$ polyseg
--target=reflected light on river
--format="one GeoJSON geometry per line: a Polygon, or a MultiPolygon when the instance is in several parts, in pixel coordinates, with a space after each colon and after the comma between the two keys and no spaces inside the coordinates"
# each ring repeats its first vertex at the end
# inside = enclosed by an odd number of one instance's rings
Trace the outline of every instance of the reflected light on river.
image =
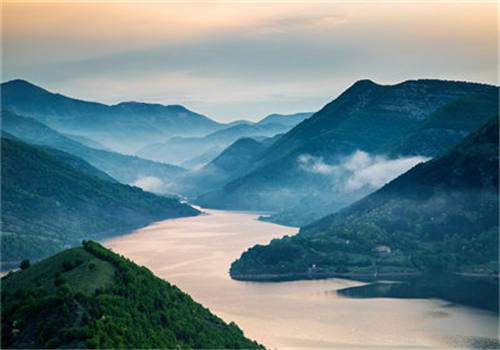
{"type": "Polygon", "coordinates": [[[208,214],[195,217],[162,221],[120,237],[102,242],[105,246],[148,268],[158,276],[177,286],[227,322],[235,321],[247,336],[272,349],[300,348],[407,347],[453,347],[490,346],[497,337],[498,318],[494,313],[450,304],[444,301],[432,299],[349,299],[338,296],[334,290],[360,285],[364,283],[342,279],[264,283],[235,281],[230,278],[228,271],[231,263],[240,256],[243,251],[256,244],[267,244],[271,239],[296,234],[298,229],[257,221],[258,214],[201,209],[208,214]]]}

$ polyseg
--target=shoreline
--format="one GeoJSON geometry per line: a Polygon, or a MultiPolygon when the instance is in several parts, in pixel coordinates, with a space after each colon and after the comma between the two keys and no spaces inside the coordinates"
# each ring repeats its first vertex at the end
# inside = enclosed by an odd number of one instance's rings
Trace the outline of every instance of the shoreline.
{"type": "Polygon", "coordinates": [[[230,276],[233,280],[253,282],[279,282],[303,280],[316,280],[332,278],[341,278],[365,281],[373,281],[381,278],[400,277],[415,277],[424,275],[424,273],[416,271],[418,272],[382,273],[375,274],[371,273],[339,273],[335,272],[313,273],[304,272],[304,273],[269,274],[230,274],[230,276]]]}
{"type": "MultiPolygon", "coordinates": [[[[356,272],[344,273],[329,272],[319,273],[310,273],[306,272],[302,273],[268,274],[230,274],[231,279],[244,282],[284,282],[306,280],[318,280],[332,278],[341,278],[354,280],[364,282],[370,282],[382,280],[401,279],[415,277],[419,277],[429,274],[424,272],[417,271],[413,272],[389,272],[373,274],[374,273],[354,273],[356,272]]],[[[481,273],[455,272],[447,272],[448,274],[468,278],[478,278],[499,279],[500,276],[495,274],[481,273]]]]}

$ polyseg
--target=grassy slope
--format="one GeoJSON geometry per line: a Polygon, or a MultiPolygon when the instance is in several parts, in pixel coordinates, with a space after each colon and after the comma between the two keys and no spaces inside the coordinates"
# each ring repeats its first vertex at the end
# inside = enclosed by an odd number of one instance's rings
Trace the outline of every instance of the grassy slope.
{"type": "Polygon", "coordinates": [[[258,344],[246,338],[234,323],[227,324],[173,285],[156,277],[148,270],[92,242],[84,242],[84,247],[68,250],[21,271],[8,275],[2,279],[2,348],[214,348],[260,348],[258,344]]]}

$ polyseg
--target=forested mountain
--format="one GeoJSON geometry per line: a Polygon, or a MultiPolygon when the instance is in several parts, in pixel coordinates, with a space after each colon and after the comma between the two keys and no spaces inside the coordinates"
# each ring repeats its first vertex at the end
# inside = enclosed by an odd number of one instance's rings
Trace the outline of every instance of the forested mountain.
{"type": "Polygon", "coordinates": [[[76,169],[74,165],[67,164],[68,160],[60,151],[46,153],[42,150],[24,143],[1,137],[2,155],[1,161],[2,189],[1,205],[2,209],[2,264],[15,262],[24,258],[39,259],[76,244],[85,238],[103,238],[110,235],[122,233],[133,228],[141,227],[155,221],[171,218],[198,215],[197,210],[176,200],[157,196],[137,188],[107,181],[76,169]]]}
{"type": "Polygon", "coordinates": [[[212,133],[203,137],[174,137],[165,142],[148,145],[137,152],[138,155],[144,158],[175,164],[180,164],[186,160],[195,158],[211,150],[220,150],[213,154],[213,159],[222,150],[241,138],[248,137],[270,137],[287,131],[294,126],[292,125],[277,123],[258,123],[256,124],[238,124],[212,133]]]}
{"type": "MultiPolygon", "coordinates": [[[[87,162],[82,159],[70,154],[51,147],[45,146],[33,146],[53,156],[58,160],[65,163],[73,168],[82,172],[88,175],[94,176],[106,181],[113,182],[119,182],[104,172],[94,167],[87,162]]],[[[2,130],[2,137],[15,141],[22,142],[22,140],[2,130]]]]}
{"type": "Polygon", "coordinates": [[[266,246],[257,245],[246,252],[231,266],[231,276],[240,279],[260,279],[270,275],[285,276],[292,278],[321,277],[341,273],[380,273],[418,271],[458,271],[488,273],[498,273],[498,238],[499,126],[497,116],[448,152],[430,161],[416,166],[374,193],[335,214],[326,217],[301,229],[296,236],[275,240],[266,246]]]}
{"type": "Polygon", "coordinates": [[[95,167],[105,172],[120,182],[130,184],[142,179],[152,177],[156,178],[163,183],[163,186],[157,186],[156,190],[160,192],[166,192],[168,184],[176,177],[184,173],[186,170],[177,166],[145,160],[135,156],[130,156],[112,152],[91,148],[83,145],[63,135],[41,123],[31,118],[17,115],[8,111],[2,111],[2,129],[22,140],[32,144],[49,146],[77,156],[85,160],[95,167]]]}
{"type": "Polygon", "coordinates": [[[155,141],[162,141],[174,135],[199,136],[212,132],[224,126],[200,114],[195,113],[179,105],[165,105],[133,102],[126,102],[111,106],[99,103],[75,99],[51,92],[23,80],[13,80],[1,84],[2,108],[33,118],[61,132],[83,136],[87,136],[119,152],[133,153],[140,148],[155,141]]]}
{"type": "Polygon", "coordinates": [[[256,123],[257,125],[274,124],[280,124],[288,126],[291,128],[299,124],[299,123],[313,115],[315,113],[309,112],[304,113],[299,113],[284,115],[286,114],[272,114],[267,116],[261,120],[256,123]]]}
{"type": "Polygon", "coordinates": [[[264,348],[258,344],[244,337],[243,333],[234,322],[228,324],[176,287],[152,274],[147,268],[139,266],[91,241],[84,241],[83,247],[67,250],[20,271],[8,275],[2,279],[2,348],[151,348],[174,349],[184,348],[221,349],[226,348],[237,349],[264,348]]]}
{"type": "MultiPolygon", "coordinates": [[[[408,130],[395,140],[388,143],[381,147],[378,153],[387,154],[386,159],[410,159],[406,157],[419,156],[434,157],[455,145],[497,113],[499,105],[498,89],[489,89],[484,93],[472,94],[459,98],[440,108],[426,119],[408,130]]],[[[345,206],[347,202],[335,195],[325,196],[321,194],[306,196],[288,209],[273,215],[261,218],[262,220],[294,226],[303,226],[312,222],[345,206]]],[[[373,167],[373,171],[378,170],[373,167]]]]}
{"type": "MultiPolygon", "coordinates": [[[[417,152],[404,152],[402,160],[396,157],[386,145],[398,142],[405,133],[417,128],[428,120],[441,120],[444,129],[446,117],[456,106],[446,110],[445,106],[452,103],[473,105],[479,103],[483,110],[473,117],[467,111],[457,118],[457,131],[451,137],[448,129],[444,130],[442,146],[431,140],[427,143],[428,152],[424,155],[433,156],[445,146],[450,147],[474,127],[494,115],[487,115],[498,102],[498,88],[487,85],[452,81],[426,80],[407,81],[399,84],[383,86],[368,80],[363,80],[356,83],[321,110],[295,127],[280,138],[261,154],[246,174],[228,183],[219,189],[200,196],[194,203],[207,207],[253,210],[285,211],[273,220],[286,224],[305,224],[307,219],[318,219],[313,215],[316,208],[299,204],[319,202],[319,210],[325,206],[331,206],[332,211],[349,204],[375,190],[383,184],[378,181],[367,186],[355,186],[354,191],[350,191],[343,178],[348,174],[355,176],[364,175],[365,166],[397,165],[400,173],[426,158],[412,158],[417,152]],[[297,216],[298,220],[290,223],[286,217],[297,216]],[[301,212],[307,213],[303,218],[299,217],[301,212]],[[406,163],[408,168],[398,167],[406,163]],[[392,157],[385,156],[388,152],[392,157]]],[[[398,174],[389,168],[385,168],[387,172],[398,174]]]]}
{"type": "Polygon", "coordinates": [[[182,177],[178,178],[175,191],[192,197],[208,191],[216,189],[239,175],[248,168],[258,155],[267,148],[252,138],[241,138],[228,147],[218,156],[200,169],[189,173],[182,177]]]}
{"type": "Polygon", "coordinates": [[[420,155],[433,157],[445,151],[458,143],[470,133],[478,128],[499,111],[499,89],[491,89],[482,93],[466,95],[440,108],[432,114],[424,121],[411,128],[398,138],[381,148],[381,152],[387,151],[393,157],[404,155],[420,155]]]}

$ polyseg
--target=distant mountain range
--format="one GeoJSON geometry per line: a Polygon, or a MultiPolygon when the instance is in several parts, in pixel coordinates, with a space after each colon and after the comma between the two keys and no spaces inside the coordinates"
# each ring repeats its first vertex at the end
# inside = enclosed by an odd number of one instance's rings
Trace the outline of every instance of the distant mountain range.
{"type": "Polygon", "coordinates": [[[133,102],[125,102],[112,106],[99,103],[80,100],[53,93],[23,80],[13,80],[1,84],[2,108],[24,116],[31,117],[61,132],[81,136],[87,136],[114,150],[124,153],[133,153],[140,148],[155,141],[163,141],[169,137],[178,135],[191,136],[200,136],[220,129],[224,126],[200,114],[195,113],[179,105],[165,105],[133,102]]]}
{"type": "Polygon", "coordinates": [[[16,79],[1,84],[2,108],[17,114],[32,118],[89,147],[117,151],[121,153],[134,154],[141,149],[139,155],[154,160],[178,164],[199,156],[203,153],[189,152],[189,148],[200,149],[196,146],[202,146],[206,152],[210,146],[219,146],[223,149],[239,138],[256,135],[263,136],[272,136],[277,133],[286,131],[313,113],[299,113],[291,115],[273,114],[256,123],[242,121],[226,124],[219,123],[205,116],[191,111],[180,105],[168,105],[134,102],[124,102],[114,105],[109,105],[72,98],[48,91],[24,80],[16,79]],[[224,134],[216,135],[206,140],[198,139],[225,128],[231,129],[224,134]],[[171,137],[181,137],[176,141],[165,144],[171,137]],[[185,147],[172,154],[172,147],[185,147]],[[187,143],[192,146],[182,146],[187,143]],[[248,126],[248,129],[239,127],[248,126]]]}
{"type": "MultiPolygon", "coordinates": [[[[433,80],[413,80],[394,85],[383,86],[368,80],[362,80],[353,85],[332,102],[285,134],[259,155],[243,175],[229,182],[217,190],[199,196],[194,202],[205,207],[229,209],[277,211],[284,213],[270,219],[283,224],[303,225],[322,216],[328,210],[332,212],[339,209],[377,189],[382,183],[371,183],[369,177],[361,186],[347,186],[345,181],[351,181],[350,176],[366,176],[363,166],[373,166],[380,169],[381,165],[397,166],[401,173],[425,158],[407,158],[415,155],[433,157],[458,142],[468,133],[494,115],[494,111],[498,103],[498,88],[490,85],[461,82],[433,80]],[[453,113],[457,108],[462,110],[460,114],[453,113]]],[[[391,170],[393,177],[399,174],[391,170]]]]}
{"type": "Polygon", "coordinates": [[[216,189],[233,179],[241,175],[252,163],[258,155],[266,149],[263,144],[251,138],[240,138],[207,164],[200,169],[188,173],[176,179],[174,191],[190,197],[195,197],[200,194],[208,191],[216,189]]]}
{"type": "Polygon", "coordinates": [[[305,227],[295,236],[272,241],[268,246],[256,246],[248,250],[231,266],[231,276],[238,279],[297,278],[311,278],[347,274],[367,274],[424,271],[451,271],[498,274],[498,251],[499,127],[498,116],[491,119],[482,127],[453,148],[437,158],[416,166],[374,193],[335,214],[326,217],[305,227]]]}
{"type": "Polygon", "coordinates": [[[140,157],[173,164],[186,164],[186,160],[191,160],[199,157],[209,152],[213,160],[222,150],[241,138],[250,137],[271,137],[277,134],[284,133],[300,122],[309,117],[313,113],[300,113],[291,115],[281,115],[275,114],[268,116],[256,123],[240,123],[214,132],[202,137],[173,137],[163,143],[157,143],[149,145],[139,150],[137,153],[140,157]]]}
{"type": "Polygon", "coordinates": [[[97,168],[105,172],[122,183],[131,184],[146,178],[155,178],[160,183],[155,190],[158,192],[167,192],[167,188],[169,183],[178,176],[186,172],[185,169],[172,165],[150,161],[134,156],[130,156],[108,151],[87,147],[74,140],[67,137],[39,122],[31,118],[22,116],[6,111],[2,111],[2,130],[3,130],[26,142],[38,145],[43,145],[52,147],[74,155],[85,160],[97,168]]]}
{"type": "Polygon", "coordinates": [[[1,185],[2,191],[1,203],[2,209],[2,266],[8,266],[24,258],[39,259],[55,253],[65,248],[79,244],[80,240],[90,238],[99,239],[149,224],[155,221],[177,217],[198,215],[199,211],[176,200],[157,196],[135,187],[119,184],[111,178],[107,179],[104,174],[84,161],[64,152],[44,147],[34,147],[4,134],[1,140],[2,152],[1,165],[2,181],[1,185]]]}
{"type": "Polygon", "coordinates": [[[147,268],[139,266],[91,241],[85,241],[82,247],[69,249],[29,267],[2,277],[2,333],[1,348],[143,348],[172,349],[176,348],[207,349],[265,349],[261,345],[245,337],[239,327],[233,322],[228,324],[176,287],[152,274],[147,268]]]}

